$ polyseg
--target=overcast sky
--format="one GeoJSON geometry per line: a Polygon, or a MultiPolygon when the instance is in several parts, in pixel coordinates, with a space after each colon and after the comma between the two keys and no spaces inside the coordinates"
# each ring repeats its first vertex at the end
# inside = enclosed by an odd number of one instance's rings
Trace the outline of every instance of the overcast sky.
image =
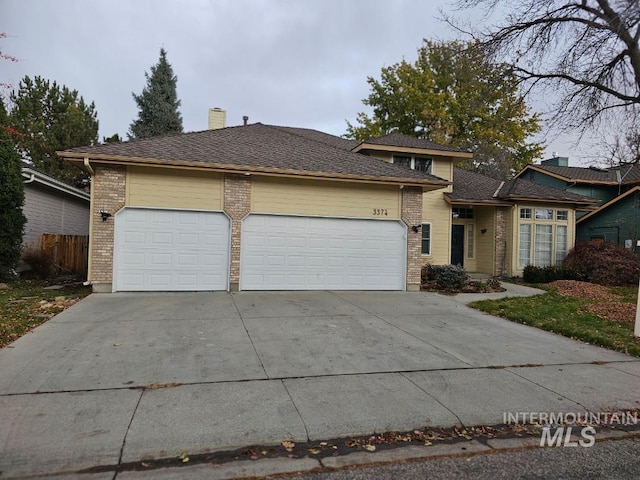
{"type": "MultiPolygon", "coordinates": [[[[178,80],[177,86],[185,132],[207,129],[208,108],[219,107],[227,110],[227,126],[242,124],[242,115],[248,115],[250,122],[313,128],[337,135],[346,133],[346,120],[354,121],[357,112],[366,110],[361,101],[369,94],[367,76],[379,76],[381,67],[393,64],[405,58],[413,62],[423,39],[455,39],[455,33],[439,20],[438,8],[454,11],[447,0],[39,0],[0,0],[0,30],[9,36],[0,41],[0,51],[18,58],[18,63],[4,62],[0,65],[0,82],[16,86],[24,75],[39,75],[78,90],[85,100],[95,102],[100,124],[100,138],[117,133],[124,137],[137,111],[131,92],[140,93],[145,85],[145,72],[158,61],[160,47],[164,47],[178,80]]],[[[561,137],[548,143],[547,156],[556,151],[575,160],[575,151],[566,138],[561,137]]]]}

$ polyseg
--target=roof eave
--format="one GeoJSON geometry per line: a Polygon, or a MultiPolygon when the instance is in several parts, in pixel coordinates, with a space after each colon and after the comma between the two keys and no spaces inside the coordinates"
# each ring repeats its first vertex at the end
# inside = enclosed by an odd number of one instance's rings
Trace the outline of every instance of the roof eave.
{"type": "Polygon", "coordinates": [[[536,197],[525,195],[508,195],[501,198],[505,200],[520,201],[526,201],[542,203],[558,203],[579,205],[583,205],[587,206],[598,202],[596,200],[588,199],[589,200],[568,199],[564,199],[544,197],[536,197]]]}
{"type": "Polygon", "coordinates": [[[513,206],[513,203],[492,199],[472,199],[460,198],[452,199],[448,193],[444,195],[445,201],[451,205],[456,205],[463,206],[467,205],[480,206],[513,206]]]}
{"type": "Polygon", "coordinates": [[[405,147],[386,145],[381,145],[362,142],[353,149],[352,152],[357,153],[363,150],[373,150],[389,152],[395,152],[426,155],[447,156],[461,158],[473,158],[473,154],[471,152],[467,152],[447,150],[427,149],[411,147],[405,147]]]}
{"type": "Polygon", "coordinates": [[[590,184],[607,185],[618,185],[618,182],[614,181],[598,180],[594,180],[575,178],[565,176],[548,170],[540,167],[536,165],[526,165],[514,178],[520,177],[522,173],[529,169],[533,170],[570,183],[590,184]]]}
{"type": "Polygon", "coordinates": [[[22,175],[27,184],[33,181],[48,187],[83,200],[88,201],[91,199],[89,194],[47,175],[27,167],[22,168],[22,175]]]}
{"type": "Polygon", "coordinates": [[[383,176],[365,175],[360,175],[332,172],[311,171],[242,165],[219,164],[210,162],[167,160],[161,160],[152,158],[119,156],[115,155],[93,154],[60,151],[56,153],[66,160],[74,162],[84,161],[85,157],[95,163],[105,163],[121,165],[171,167],[188,167],[224,173],[230,173],[250,175],[252,174],[328,180],[360,182],[376,184],[388,184],[419,187],[426,191],[441,189],[452,183],[443,179],[438,180],[383,176]]]}

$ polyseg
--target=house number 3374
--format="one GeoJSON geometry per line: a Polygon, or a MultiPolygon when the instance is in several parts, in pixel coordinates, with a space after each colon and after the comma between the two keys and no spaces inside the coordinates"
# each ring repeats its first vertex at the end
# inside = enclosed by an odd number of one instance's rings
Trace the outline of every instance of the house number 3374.
{"type": "Polygon", "coordinates": [[[387,209],[382,209],[374,208],[373,211],[373,215],[376,216],[388,216],[388,214],[387,209]]]}

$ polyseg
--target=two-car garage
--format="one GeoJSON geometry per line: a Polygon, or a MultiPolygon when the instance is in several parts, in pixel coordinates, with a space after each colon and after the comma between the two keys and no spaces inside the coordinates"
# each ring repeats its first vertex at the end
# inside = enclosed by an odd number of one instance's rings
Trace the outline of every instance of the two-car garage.
{"type": "MultiPolygon", "coordinates": [[[[405,289],[406,241],[406,228],[400,221],[312,216],[249,214],[241,223],[240,290],[401,290],[405,289]]],[[[227,290],[229,286],[230,239],[230,220],[223,212],[127,207],[116,214],[114,253],[114,291],[192,291],[227,290]]]]}

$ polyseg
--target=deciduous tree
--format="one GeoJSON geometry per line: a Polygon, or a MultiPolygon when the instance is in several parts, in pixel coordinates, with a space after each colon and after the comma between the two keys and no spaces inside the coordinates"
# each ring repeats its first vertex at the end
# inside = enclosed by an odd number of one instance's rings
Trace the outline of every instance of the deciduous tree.
{"type": "MultiPolygon", "coordinates": [[[[502,11],[510,12],[495,26],[479,32],[469,28],[467,32],[479,39],[484,47],[497,58],[509,62],[518,78],[530,87],[541,87],[543,93],[549,94],[545,99],[554,101],[553,117],[556,125],[566,130],[579,128],[583,132],[592,127],[608,123],[614,118],[625,124],[624,117],[636,118],[640,104],[640,3],[636,0],[458,0],[459,8],[480,7],[497,16],[502,11]]],[[[454,19],[448,18],[448,22],[461,29],[454,19]]]]}
{"type": "Polygon", "coordinates": [[[139,109],[138,118],[130,125],[129,138],[145,138],[183,132],[182,118],[178,109],[181,103],[177,96],[177,78],[174,74],[171,66],[167,60],[166,52],[163,47],[160,52],[160,57],[158,63],[151,67],[151,74],[145,72],[147,84],[140,95],[133,93],[133,97],[139,109]]]}
{"type": "Polygon", "coordinates": [[[348,124],[347,137],[362,139],[386,134],[395,131],[474,152],[474,161],[465,167],[499,178],[506,178],[541,154],[542,146],[538,143],[526,141],[539,130],[538,116],[531,113],[518,88],[517,79],[508,65],[491,62],[477,44],[469,42],[434,42],[425,40],[414,63],[404,60],[391,66],[382,68],[380,79],[367,78],[372,91],[363,103],[372,107],[374,114],[359,113],[356,120],[359,125],[348,124]]]}
{"type": "Polygon", "coordinates": [[[32,79],[26,75],[20,82],[18,89],[13,91],[10,96],[13,105],[9,117],[10,126],[25,135],[15,137],[18,150],[23,158],[31,162],[36,169],[71,184],[81,184],[86,175],[80,168],[64,161],[56,155],[56,151],[68,149],[74,147],[96,143],[98,139],[98,121],[94,103],[86,104],[82,96],[76,91],[37,76],[32,79]]]}

